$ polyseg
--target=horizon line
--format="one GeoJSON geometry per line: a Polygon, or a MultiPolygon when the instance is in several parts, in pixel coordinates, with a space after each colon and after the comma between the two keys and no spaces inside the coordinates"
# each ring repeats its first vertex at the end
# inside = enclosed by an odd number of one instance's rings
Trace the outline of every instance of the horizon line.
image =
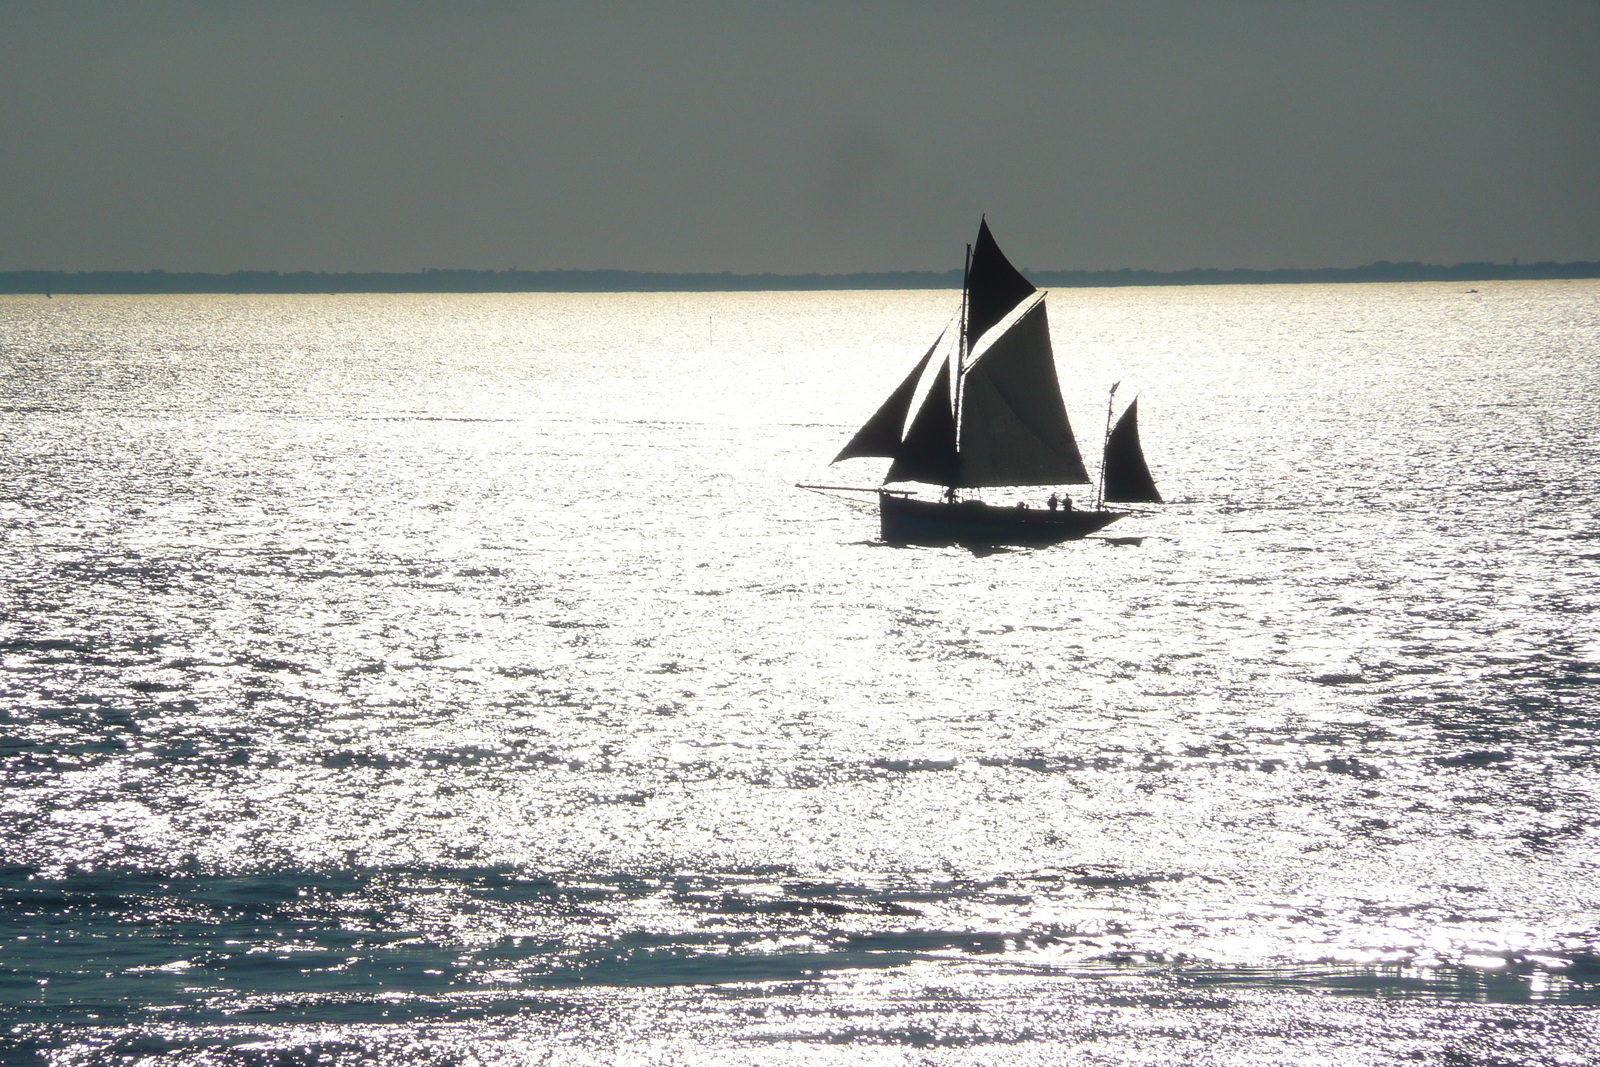
{"type": "MultiPolygon", "coordinates": [[[[961,271],[749,272],[681,272],[606,268],[501,269],[433,267],[406,271],[235,270],[231,272],[146,270],[0,270],[0,295],[90,295],[518,292],[621,292],[800,291],[961,288],[961,271]]],[[[1029,270],[1023,272],[1040,287],[1069,288],[1178,285],[1343,283],[1395,281],[1477,281],[1582,279],[1600,277],[1600,261],[1505,263],[1479,261],[1447,265],[1381,260],[1355,267],[1273,268],[1194,268],[1160,271],[1140,268],[1029,270]]]]}

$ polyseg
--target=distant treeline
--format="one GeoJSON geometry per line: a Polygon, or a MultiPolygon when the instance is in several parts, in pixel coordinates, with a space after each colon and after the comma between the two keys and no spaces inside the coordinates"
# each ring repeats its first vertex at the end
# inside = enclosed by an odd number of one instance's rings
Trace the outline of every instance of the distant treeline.
{"type": "MultiPolygon", "coordinates": [[[[790,274],[678,273],[613,270],[550,270],[546,271],[429,269],[415,272],[311,272],[239,271],[228,274],[154,271],[22,271],[0,272],[0,294],[220,294],[551,292],[674,292],[867,289],[956,289],[962,284],[960,271],[865,272],[849,274],[790,274]]],[[[1040,286],[1059,288],[1124,286],[1518,280],[1600,278],[1600,262],[1465,263],[1452,266],[1382,261],[1353,268],[1136,270],[1082,271],[1027,271],[1040,286]]]]}

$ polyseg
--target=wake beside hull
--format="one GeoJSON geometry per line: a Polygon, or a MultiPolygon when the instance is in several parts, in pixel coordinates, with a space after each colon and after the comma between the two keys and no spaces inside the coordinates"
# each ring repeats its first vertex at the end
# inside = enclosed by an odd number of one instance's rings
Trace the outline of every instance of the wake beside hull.
{"type": "Polygon", "coordinates": [[[1107,511],[1066,511],[997,507],[978,502],[949,503],[919,500],[886,493],[879,493],[881,538],[892,544],[943,545],[1047,545],[1080,538],[1101,529],[1128,513],[1107,511]]]}

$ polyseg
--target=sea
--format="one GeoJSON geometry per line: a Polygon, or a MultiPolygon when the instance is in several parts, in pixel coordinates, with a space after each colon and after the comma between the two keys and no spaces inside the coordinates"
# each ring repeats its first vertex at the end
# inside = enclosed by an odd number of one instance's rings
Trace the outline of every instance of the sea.
{"type": "MultiPolygon", "coordinates": [[[[1108,411],[1138,396],[1145,452],[1165,499],[1080,542],[994,552],[882,544],[872,496],[796,485],[875,486],[884,461],[828,462],[953,317],[952,291],[590,294],[0,297],[0,1062],[54,1065],[490,1065],[1589,1064],[1600,1058],[1600,281],[1058,289],[1048,302],[1065,405],[1093,473],[1108,411]]],[[[989,490],[994,503],[1043,505],[1046,489],[989,490]]]]}

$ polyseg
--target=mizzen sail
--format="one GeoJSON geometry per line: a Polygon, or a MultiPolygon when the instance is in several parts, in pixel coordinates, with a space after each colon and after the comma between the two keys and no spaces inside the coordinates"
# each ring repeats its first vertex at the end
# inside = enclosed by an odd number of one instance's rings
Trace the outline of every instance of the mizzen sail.
{"type": "Polygon", "coordinates": [[[1142,451],[1137,422],[1137,399],[1135,399],[1118,420],[1107,438],[1104,457],[1104,500],[1109,502],[1132,503],[1163,503],[1162,499],[1155,485],[1142,451]]]}
{"type": "Polygon", "coordinates": [[[967,368],[963,382],[956,480],[945,484],[972,487],[1085,483],[1089,480],[1064,407],[1054,362],[1045,307],[1042,299],[1026,311],[967,368]]]}

